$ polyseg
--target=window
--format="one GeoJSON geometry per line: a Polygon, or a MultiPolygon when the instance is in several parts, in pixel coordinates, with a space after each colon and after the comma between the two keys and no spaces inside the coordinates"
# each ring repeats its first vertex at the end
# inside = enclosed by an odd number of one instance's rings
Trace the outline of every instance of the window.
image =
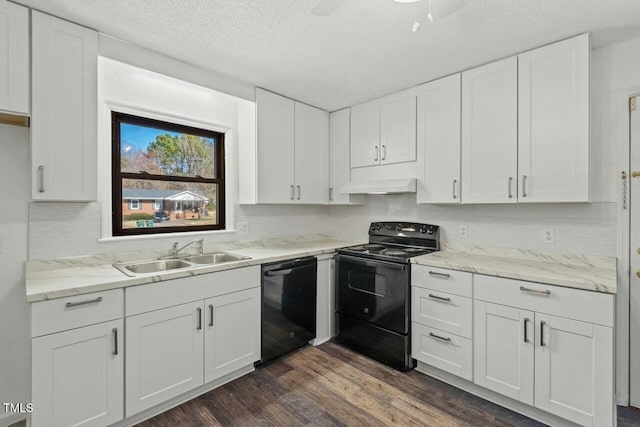
{"type": "Polygon", "coordinates": [[[217,132],[120,113],[112,112],[112,215],[114,236],[225,229],[224,134],[217,132]],[[137,210],[129,214],[127,210],[137,210]]]}

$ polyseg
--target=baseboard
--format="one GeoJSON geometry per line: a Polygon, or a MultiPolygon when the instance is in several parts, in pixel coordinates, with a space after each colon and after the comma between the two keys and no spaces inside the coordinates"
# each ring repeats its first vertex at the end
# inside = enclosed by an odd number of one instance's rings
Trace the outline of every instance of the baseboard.
{"type": "Polygon", "coordinates": [[[27,414],[23,413],[2,413],[4,414],[0,414],[0,427],[7,427],[17,422],[28,419],[27,418],[27,414]]]}
{"type": "Polygon", "coordinates": [[[111,425],[111,427],[130,427],[167,411],[197,397],[223,385],[247,374],[255,370],[253,364],[239,369],[217,380],[213,381],[181,395],[167,401],[159,405],[134,415],[116,423],[111,425]]]}
{"type": "Polygon", "coordinates": [[[579,425],[567,420],[534,407],[530,406],[484,388],[466,380],[431,366],[418,361],[415,370],[470,393],[481,398],[550,426],[559,427],[579,427],[579,425]]]}

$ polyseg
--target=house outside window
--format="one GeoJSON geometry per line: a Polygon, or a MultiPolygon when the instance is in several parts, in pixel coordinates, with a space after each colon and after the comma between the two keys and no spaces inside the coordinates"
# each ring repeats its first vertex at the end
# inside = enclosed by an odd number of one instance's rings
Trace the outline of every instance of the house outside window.
{"type": "Polygon", "coordinates": [[[113,236],[225,229],[224,134],[217,132],[120,113],[112,112],[112,202],[113,236]]]}

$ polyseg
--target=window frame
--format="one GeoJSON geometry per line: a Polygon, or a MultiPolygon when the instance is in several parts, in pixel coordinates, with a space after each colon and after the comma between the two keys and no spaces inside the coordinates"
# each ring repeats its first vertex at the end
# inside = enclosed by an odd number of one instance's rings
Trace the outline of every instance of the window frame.
{"type": "Polygon", "coordinates": [[[155,211],[159,211],[163,210],[163,200],[161,199],[154,199],[153,202],[153,210],[155,211]]]}
{"type": "Polygon", "coordinates": [[[112,167],[111,171],[112,191],[112,236],[129,236],[157,234],[226,230],[225,165],[225,134],[220,132],[133,115],[116,111],[111,111],[112,142],[112,167]],[[181,182],[191,182],[216,185],[216,214],[217,224],[186,226],[170,226],[143,228],[122,228],[122,183],[123,179],[181,182]],[[215,161],[214,169],[216,177],[211,178],[151,174],[147,172],[121,172],[121,143],[120,126],[122,122],[130,124],[215,139],[214,151],[215,161]]]}
{"type": "Polygon", "coordinates": [[[140,203],[141,202],[140,199],[129,199],[129,210],[141,210],[140,203]],[[134,207],[134,203],[132,202],[136,202],[136,207],[134,207]]]}

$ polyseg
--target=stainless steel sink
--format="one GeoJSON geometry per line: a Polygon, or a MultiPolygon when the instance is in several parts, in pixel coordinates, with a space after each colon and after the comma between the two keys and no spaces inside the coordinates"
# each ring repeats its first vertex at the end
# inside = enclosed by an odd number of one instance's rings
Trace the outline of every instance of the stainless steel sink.
{"type": "Polygon", "coordinates": [[[198,255],[181,258],[186,261],[196,264],[203,265],[213,265],[223,263],[240,261],[249,258],[226,253],[208,253],[206,254],[198,255]]]}
{"type": "Polygon", "coordinates": [[[185,269],[201,267],[208,265],[214,265],[245,260],[251,258],[220,252],[208,253],[199,255],[183,256],[163,259],[128,262],[112,264],[113,266],[125,274],[134,277],[140,275],[185,269]]]}

